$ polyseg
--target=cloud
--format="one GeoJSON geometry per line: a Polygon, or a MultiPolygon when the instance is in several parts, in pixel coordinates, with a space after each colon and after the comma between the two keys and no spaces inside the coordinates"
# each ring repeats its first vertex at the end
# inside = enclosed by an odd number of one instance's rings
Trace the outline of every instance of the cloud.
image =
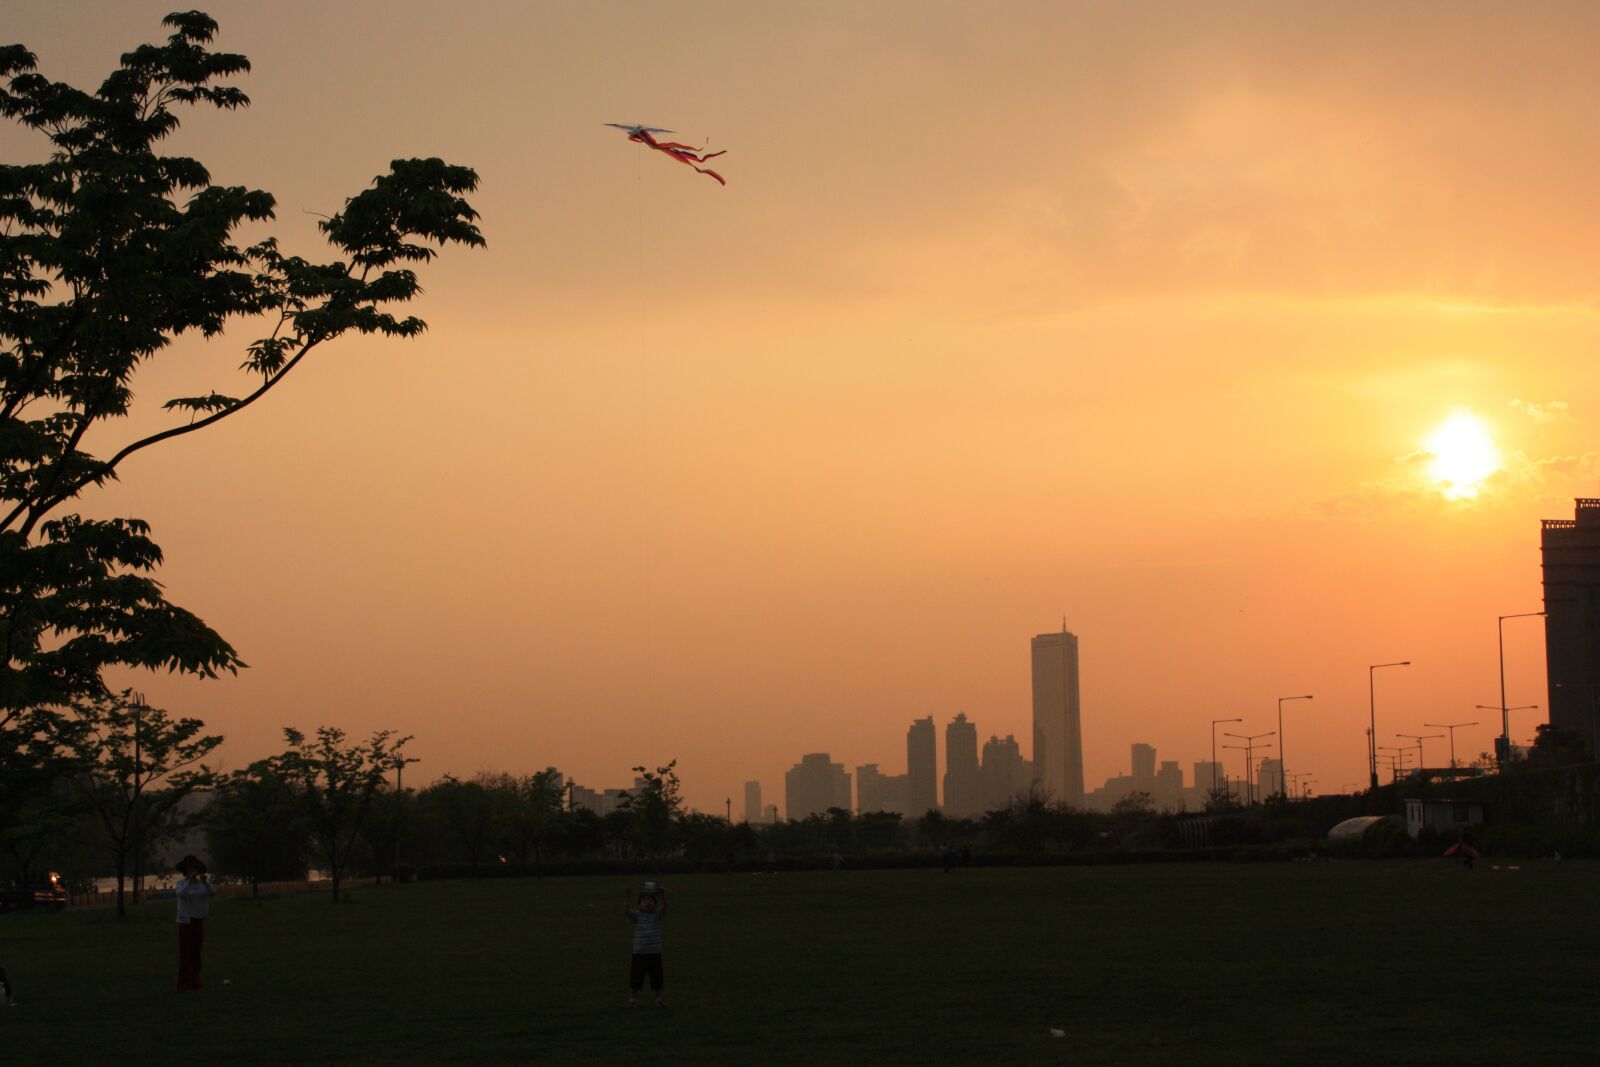
{"type": "Polygon", "coordinates": [[[1544,404],[1518,399],[1513,399],[1510,403],[1511,407],[1524,413],[1538,423],[1571,423],[1580,421],[1569,412],[1569,405],[1563,401],[1554,401],[1544,404]]]}
{"type": "Polygon", "coordinates": [[[1403,471],[1395,477],[1364,482],[1357,486],[1318,497],[1297,496],[1270,510],[1306,518],[1339,518],[1374,521],[1417,514],[1432,508],[1491,507],[1517,502],[1566,499],[1576,484],[1593,484],[1600,475],[1600,450],[1578,454],[1537,457],[1516,451],[1505,456],[1501,468],[1481,482],[1474,497],[1453,500],[1443,486],[1427,477],[1425,464],[1434,458],[1431,452],[1421,448],[1392,460],[1403,471]]]}

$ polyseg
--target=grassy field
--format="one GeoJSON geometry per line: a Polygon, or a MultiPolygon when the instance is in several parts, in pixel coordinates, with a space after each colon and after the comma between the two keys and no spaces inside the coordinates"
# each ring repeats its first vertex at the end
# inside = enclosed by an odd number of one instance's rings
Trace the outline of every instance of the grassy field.
{"type": "Polygon", "coordinates": [[[480,881],[365,888],[337,907],[315,894],[217,902],[209,925],[204,992],[174,995],[172,904],[148,904],[124,922],[105,909],[0,919],[0,961],[18,985],[20,1006],[0,1013],[0,1057],[6,1064],[89,1063],[677,1064],[1214,1063],[1589,1063],[1600,1035],[1600,927],[1593,919],[1600,867],[1568,861],[1466,873],[1442,863],[1247,864],[698,876],[673,879],[665,955],[670,1008],[624,1006],[631,929],[620,914],[624,878],[480,881]]]}

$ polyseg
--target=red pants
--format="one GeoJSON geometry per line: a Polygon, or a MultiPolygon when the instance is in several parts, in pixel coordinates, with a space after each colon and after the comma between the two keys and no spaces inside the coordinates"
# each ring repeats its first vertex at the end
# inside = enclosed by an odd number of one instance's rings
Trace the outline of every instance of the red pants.
{"type": "Polygon", "coordinates": [[[181,992],[202,989],[200,978],[201,966],[201,954],[205,931],[203,919],[192,919],[188,922],[178,924],[178,966],[177,989],[181,992]]]}

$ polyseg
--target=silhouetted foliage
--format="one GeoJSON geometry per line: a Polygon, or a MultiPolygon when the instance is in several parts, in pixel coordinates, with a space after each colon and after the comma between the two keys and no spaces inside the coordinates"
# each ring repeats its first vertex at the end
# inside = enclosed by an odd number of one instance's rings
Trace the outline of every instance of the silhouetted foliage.
{"type": "Polygon", "coordinates": [[[643,782],[624,802],[632,820],[632,830],[642,854],[653,857],[662,855],[671,844],[676,823],[682,816],[679,779],[675,771],[676,760],[650,771],[641,765],[633,769],[643,782]]]}
{"type": "Polygon", "coordinates": [[[201,734],[206,724],[195,718],[172,719],[163,709],[146,706],[126,691],[113,696],[77,702],[72,719],[61,728],[60,742],[72,761],[71,787],[78,808],[92,817],[93,843],[111,856],[116,877],[118,915],[125,915],[125,885],[130,872],[137,884],[148,848],[182,834],[192,820],[178,809],[186,796],[215,784],[215,774],[201,761],[222,742],[222,736],[201,734]]]}
{"type": "Polygon", "coordinates": [[[169,602],[153,575],[163,557],[145,522],[131,518],[88,518],[58,509],[117,476],[124,460],[148,447],[216,425],[260,399],[319,346],[349,332],[412,337],[426,324],[385,310],[418,294],[414,264],[431,259],[443,244],[483,245],[466,195],[478,185],[473,171],[434,159],[402,159],[320,225],[337,258],[322,263],[283,253],[274,237],[241,247],[234,232],[274,218],[274,200],[266,191],[215,184],[200,161],[157,151],[178,127],[184,105],[233,110],[249,104],[244,92],[221,82],[250,69],[245,56],[208,50],[218,24],[201,12],[168,15],[168,41],[135,48],[93,92],[37,74],[37,58],[21,45],[0,46],[0,115],[40,137],[39,162],[0,165],[0,635],[8,655],[0,669],[0,748],[27,737],[23,714],[108,697],[101,674],[109,666],[163,668],[209,677],[244,665],[232,646],[194,614],[169,602]],[[239,318],[263,319],[260,337],[245,346],[241,368],[247,384],[238,397],[212,392],[167,401],[183,421],[93,455],[83,446],[94,429],[107,432],[133,411],[135,374],[183,333],[214,337],[239,318]]]}
{"type": "Polygon", "coordinates": [[[208,832],[211,866],[219,873],[248,877],[255,896],[262,881],[305,878],[311,845],[306,807],[281,757],[262,759],[221,779],[201,819],[208,832]]]}
{"type": "Polygon", "coordinates": [[[325,726],[317,728],[315,740],[290,727],[283,731],[290,748],[276,759],[286,777],[293,783],[301,800],[317,858],[330,878],[333,902],[339,901],[340,889],[375,797],[410,737],[394,738],[391,731],[376,731],[368,742],[347,744],[344,730],[325,726]]]}
{"type": "Polygon", "coordinates": [[[1535,768],[1567,766],[1590,762],[1592,757],[1583,736],[1576,731],[1546,722],[1536,726],[1535,740],[1528,752],[1526,764],[1535,768]]]}

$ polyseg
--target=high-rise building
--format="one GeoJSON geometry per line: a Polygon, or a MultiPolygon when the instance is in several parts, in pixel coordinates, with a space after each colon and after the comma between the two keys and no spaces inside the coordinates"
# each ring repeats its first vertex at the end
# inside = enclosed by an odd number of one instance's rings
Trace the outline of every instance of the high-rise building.
{"type": "Polygon", "coordinates": [[[762,822],[768,825],[776,825],[779,820],[779,812],[776,804],[767,804],[764,808],[762,814],[762,822]]]}
{"type": "Polygon", "coordinates": [[[1152,796],[1158,810],[1168,811],[1182,809],[1185,805],[1183,776],[1180,764],[1176,761],[1162,761],[1155,775],[1155,787],[1152,791],[1152,796]]]}
{"type": "Polygon", "coordinates": [[[918,819],[928,811],[938,809],[936,732],[932,715],[922,719],[914,720],[907,732],[907,749],[908,807],[906,815],[918,819]]]}
{"type": "Polygon", "coordinates": [[[823,814],[831,808],[851,809],[851,779],[843,765],[832,761],[827,753],[806,754],[785,776],[787,819],[799,820],[815,814],[823,814]]]}
{"type": "Polygon", "coordinates": [[[1574,519],[1544,519],[1541,538],[1549,719],[1551,725],[1574,731],[1595,752],[1600,752],[1600,653],[1600,499],[1577,498],[1574,519]]]}
{"type": "Polygon", "coordinates": [[[1194,788],[1201,794],[1200,798],[1203,804],[1206,795],[1214,789],[1222,789],[1226,782],[1226,776],[1221,763],[1209,761],[1197,761],[1193,764],[1194,780],[1194,788]]]}
{"type": "Polygon", "coordinates": [[[1157,752],[1153,745],[1141,743],[1134,743],[1131,747],[1131,776],[1138,781],[1150,780],[1153,784],[1155,773],[1157,752]]]}
{"type": "Polygon", "coordinates": [[[955,818],[969,818],[982,814],[983,802],[975,725],[963,713],[959,713],[946,728],[946,772],[944,780],[944,813],[955,818]]]}
{"type": "Polygon", "coordinates": [[[862,813],[879,811],[906,814],[907,775],[885,775],[880,772],[877,764],[866,764],[856,768],[857,811],[862,813]]]}
{"type": "Polygon", "coordinates": [[[1084,804],[1084,789],[1079,692],[1079,654],[1077,637],[1064,629],[1058,633],[1041,634],[1031,639],[1034,746],[1034,776],[1056,800],[1079,808],[1084,804]]]}
{"type": "Polygon", "coordinates": [[[756,779],[745,782],[744,791],[744,803],[745,821],[752,823],[757,823],[761,822],[762,806],[762,794],[760,782],[756,779]]]}
{"type": "Polygon", "coordinates": [[[1009,735],[1003,740],[994,735],[983,745],[981,770],[983,805],[985,811],[995,810],[1005,807],[1027,787],[1029,776],[1028,763],[1022,758],[1020,747],[1014,736],[1009,735]]]}

